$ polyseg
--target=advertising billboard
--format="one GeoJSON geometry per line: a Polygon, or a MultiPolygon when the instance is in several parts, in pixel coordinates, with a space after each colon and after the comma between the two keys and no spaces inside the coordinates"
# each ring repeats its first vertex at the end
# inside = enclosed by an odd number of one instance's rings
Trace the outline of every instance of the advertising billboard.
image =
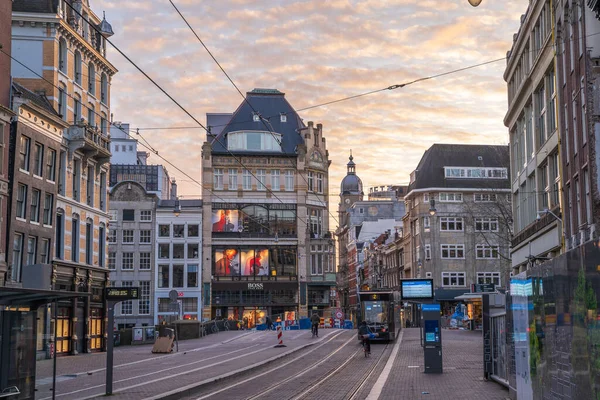
{"type": "Polygon", "coordinates": [[[250,250],[242,250],[240,256],[240,261],[242,268],[242,274],[246,276],[269,276],[269,249],[252,249],[250,250]]]}
{"type": "Polygon", "coordinates": [[[237,249],[227,249],[223,250],[219,250],[215,251],[215,266],[214,271],[215,275],[220,276],[236,276],[240,275],[240,259],[239,254],[237,249]]]}
{"type": "Polygon", "coordinates": [[[239,210],[226,210],[220,209],[218,210],[213,210],[212,215],[212,232],[239,232],[240,225],[239,222],[239,210]]]}

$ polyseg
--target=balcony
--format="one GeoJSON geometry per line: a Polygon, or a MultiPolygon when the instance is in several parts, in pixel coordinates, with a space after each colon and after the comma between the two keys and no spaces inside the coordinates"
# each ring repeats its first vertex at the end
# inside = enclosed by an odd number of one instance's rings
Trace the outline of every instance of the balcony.
{"type": "Polygon", "coordinates": [[[98,167],[110,161],[111,152],[110,151],[110,139],[105,135],[104,135],[95,127],[90,126],[86,124],[77,124],[69,127],[66,132],[65,137],[68,141],[69,151],[69,156],[72,160],[73,154],[76,150],[83,152],[86,158],[94,158],[98,163],[98,167]]]}
{"type": "MultiPolygon", "coordinates": [[[[541,230],[550,225],[554,223],[559,223],[556,219],[552,214],[548,213],[540,217],[520,231],[511,239],[511,247],[514,248],[531,237],[541,230]]],[[[560,214],[560,208],[556,206],[549,211],[560,217],[562,217],[560,214]]]]}

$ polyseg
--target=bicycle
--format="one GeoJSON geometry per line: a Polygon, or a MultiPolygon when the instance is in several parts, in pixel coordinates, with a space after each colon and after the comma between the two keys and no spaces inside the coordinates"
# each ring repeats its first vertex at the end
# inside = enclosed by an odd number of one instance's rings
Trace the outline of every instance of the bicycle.
{"type": "Polygon", "coordinates": [[[211,332],[214,333],[218,333],[219,331],[218,324],[217,326],[217,322],[215,319],[213,322],[213,326],[211,328],[211,332]]]}
{"type": "Polygon", "coordinates": [[[362,344],[365,358],[369,357],[371,354],[370,347],[370,343],[368,340],[370,339],[371,335],[369,334],[367,335],[363,335],[362,344]]]}
{"type": "Polygon", "coordinates": [[[229,324],[229,320],[225,320],[223,326],[224,324],[224,329],[225,331],[229,331],[230,329],[229,324]]]}
{"type": "Polygon", "coordinates": [[[311,332],[312,330],[312,337],[315,338],[313,337],[318,337],[318,324],[313,324],[312,327],[311,332]]]}

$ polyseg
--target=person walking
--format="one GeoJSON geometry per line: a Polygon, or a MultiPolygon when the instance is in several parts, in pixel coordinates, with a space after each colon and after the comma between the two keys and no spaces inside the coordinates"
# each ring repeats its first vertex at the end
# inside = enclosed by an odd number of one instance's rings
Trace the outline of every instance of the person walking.
{"type": "Polygon", "coordinates": [[[273,324],[269,316],[267,316],[266,319],[266,324],[267,330],[272,330],[273,326],[273,324]]]}
{"type": "Polygon", "coordinates": [[[320,316],[316,313],[314,313],[311,318],[312,325],[312,329],[313,337],[318,337],[318,329],[320,322],[320,316]]]}

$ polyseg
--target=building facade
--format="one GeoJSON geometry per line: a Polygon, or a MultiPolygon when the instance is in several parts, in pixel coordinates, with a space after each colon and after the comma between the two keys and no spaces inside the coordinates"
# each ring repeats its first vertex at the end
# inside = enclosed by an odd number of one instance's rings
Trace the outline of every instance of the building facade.
{"type": "Polygon", "coordinates": [[[96,351],[105,348],[104,331],[105,306],[103,292],[109,281],[107,265],[108,193],[108,164],[110,160],[110,142],[108,134],[108,124],[110,112],[110,80],[117,71],[106,57],[106,37],[112,35],[112,29],[106,20],[100,20],[86,1],[68,2],[63,1],[39,2],[17,0],[13,2],[12,25],[12,56],[36,72],[35,74],[13,61],[12,67],[13,81],[34,92],[43,93],[56,111],[69,126],[63,130],[61,151],[57,156],[57,192],[52,275],[53,289],[88,292],[90,296],[80,300],[76,298],[59,304],[58,311],[59,334],[56,338],[56,351],[63,354],[96,351]]]}
{"type": "Polygon", "coordinates": [[[186,200],[160,200],[156,212],[156,259],[154,308],[155,306],[154,320],[156,324],[175,319],[194,320],[201,320],[203,307],[202,274],[201,268],[203,231],[202,233],[203,213],[203,200],[186,199],[186,200]],[[173,290],[178,291],[178,304],[172,305],[168,294],[173,290]]]}
{"type": "Polygon", "coordinates": [[[273,89],[256,89],[246,94],[246,99],[233,114],[207,114],[207,126],[219,125],[218,121],[226,120],[226,126],[217,130],[211,129],[203,146],[203,183],[209,187],[203,191],[204,207],[203,276],[205,288],[205,318],[221,317],[243,320],[248,327],[265,321],[266,316],[294,320],[314,312],[329,317],[332,291],[335,287],[334,243],[329,232],[328,203],[328,152],[321,125],[310,122],[306,126],[285,98],[285,94],[273,89]]]}
{"type": "Polygon", "coordinates": [[[470,291],[470,284],[493,283],[497,287],[507,287],[510,274],[510,231],[512,220],[510,205],[509,160],[509,149],[504,146],[433,144],[424,154],[415,171],[411,173],[409,191],[405,198],[406,208],[405,229],[410,230],[411,278],[432,278],[435,290],[435,300],[442,302],[453,302],[455,297],[470,291]]]}

